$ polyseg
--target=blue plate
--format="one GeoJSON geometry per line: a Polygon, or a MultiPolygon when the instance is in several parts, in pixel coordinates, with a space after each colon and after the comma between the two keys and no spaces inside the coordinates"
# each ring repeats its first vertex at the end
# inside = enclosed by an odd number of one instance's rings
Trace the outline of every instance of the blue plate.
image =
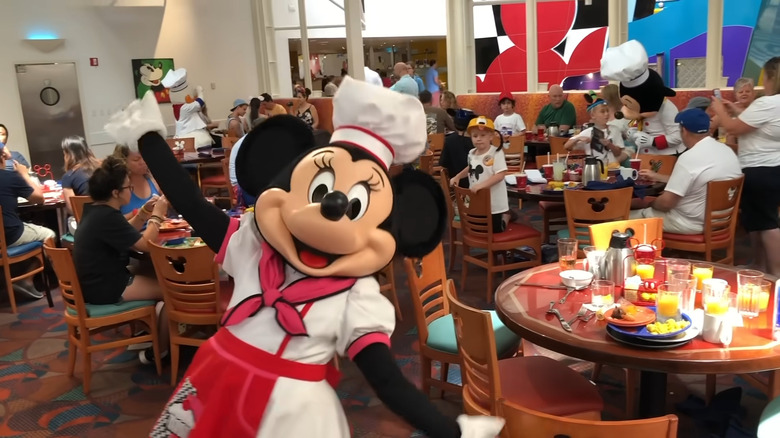
{"type": "Polygon", "coordinates": [[[164,246],[173,246],[182,244],[186,241],[186,237],[183,237],[179,238],[169,239],[164,242],[164,246]]]}
{"type": "MultiPolygon", "coordinates": [[[[661,335],[653,334],[647,330],[647,326],[635,327],[622,327],[611,324],[607,325],[614,331],[624,335],[644,338],[647,339],[662,339],[675,337],[692,327],[692,320],[687,314],[683,313],[681,315],[684,320],[689,322],[688,326],[677,331],[661,335]]],[[[654,306],[649,308],[655,310],[654,306]]]]}

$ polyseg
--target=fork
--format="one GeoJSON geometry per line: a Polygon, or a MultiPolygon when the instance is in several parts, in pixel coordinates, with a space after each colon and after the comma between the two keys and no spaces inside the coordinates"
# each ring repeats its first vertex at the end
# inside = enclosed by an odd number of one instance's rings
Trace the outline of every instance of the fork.
{"type": "Polygon", "coordinates": [[[587,308],[583,305],[579,310],[575,317],[574,317],[569,321],[568,322],[569,325],[571,325],[579,319],[585,316],[588,312],[587,308]]]}

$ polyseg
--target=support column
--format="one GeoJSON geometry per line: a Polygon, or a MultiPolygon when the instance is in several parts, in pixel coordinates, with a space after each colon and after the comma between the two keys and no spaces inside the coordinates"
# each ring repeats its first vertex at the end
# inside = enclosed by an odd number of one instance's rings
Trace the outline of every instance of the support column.
{"type": "Polygon", "coordinates": [[[537,0],[526,0],[526,42],[527,64],[527,92],[538,92],[538,60],[537,37],[537,0]]]}
{"type": "Polygon", "coordinates": [[[369,49],[369,59],[368,66],[373,70],[375,70],[374,63],[374,50],[373,46],[370,46],[369,49]]]}
{"type": "Polygon", "coordinates": [[[609,47],[617,47],[620,43],[620,33],[622,29],[620,12],[622,0],[609,0],[608,7],[608,25],[609,47]]]}
{"type": "Polygon", "coordinates": [[[344,3],[346,30],[346,41],[347,53],[349,58],[348,65],[348,72],[351,77],[358,80],[365,80],[363,42],[361,16],[362,7],[361,0],[345,0],[344,3]]]}
{"type": "Polygon", "coordinates": [[[276,52],[274,43],[276,37],[273,25],[273,18],[271,6],[271,0],[253,0],[251,4],[256,60],[256,68],[258,80],[258,88],[257,93],[266,92],[277,95],[280,91],[278,83],[277,63],[276,52]]]}
{"type": "Polygon", "coordinates": [[[303,60],[303,78],[305,86],[310,90],[313,88],[312,83],[310,63],[310,55],[308,35],[306,13],[305,4],[305,0],[298,0],[299,23],[300,27],[301,45],[301,52],[303,60]]]}
{"type": "Polygon", "coordinates": [[[723,9],[723,0],[710,0],[708,4],[707,36],[706,43],[706,87],[711,89],[720,87],[723,74],[722,65],[723,9]]]}
{"type": "Polygon", "coordinates": [[[456,94],[476,93],[476,63],[474,49],[473,14],[473,0],[447,0],[446,5],[447,27],[446,43],[447,61],[447,89],[456,94]]]}

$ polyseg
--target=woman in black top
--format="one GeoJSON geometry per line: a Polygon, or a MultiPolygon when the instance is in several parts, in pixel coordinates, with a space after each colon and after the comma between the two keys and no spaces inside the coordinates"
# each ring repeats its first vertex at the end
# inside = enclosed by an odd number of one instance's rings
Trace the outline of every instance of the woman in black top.
{"type": "MultiPolygon", "coordinates": [[[[157,199],[150,213],[145,205],[144,210],[149,213],[148,220],[139,219],[140,214],[127,221],[120,211],[121,206],[129,203],[132,189],[125,162],[115,157],[107,157],[89,180],[89,192],[95,203],[85,205],[83,217],[75,236],[73,255],[75,267],[86,303],[103,305],[118,303],[122,301],[149,300],[162,301],[162,294],[154,272],[130,272],[128,268],[129,260],[129,250],[149,251],[149,240],[155,240],[169,205],[164,197],[157,199]],[[147,229],[141,234],[138,230],[145,225],[147,229]]],[[[159,324],[159,338],[166,351],[168,343],[168,324],[165,312],[159,313],[162,304],[158,304],[159,324]]],[[[151,348],[140,353],[142,363],[152,363],[151,348]]]]}
{"type": "Polygon", "coordinates": [[[82,196],[89,195],[88,186],[88,182],[90,177],[96,168],[100,166],[100,162],[94,155],[87,144],[85,139],[80,136],[68,136],[62,140],[61,146],[62,148],[66,173],[62,177],[63,196],[68,209],[72,214],[72,208],[70,202],[72,196],[82,196]]]}

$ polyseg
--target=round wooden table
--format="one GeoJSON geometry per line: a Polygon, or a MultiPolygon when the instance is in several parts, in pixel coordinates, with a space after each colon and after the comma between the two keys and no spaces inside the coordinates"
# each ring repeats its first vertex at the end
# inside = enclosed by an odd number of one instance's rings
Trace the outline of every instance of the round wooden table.
{"type": "MultiPolygon", "coordinates": [[[[496,310],[504,324],[527,341],[559,353],[589,361],[641,370],[639,416],[647,418],[665,414],[666,373],[691,374],[748,374],[771,370],[769,385],[770,399],[780,395],[780,343],[772,340],[774,324],[772,310],[777,303],[774,291],[770,299],[769,310],[750,320],[744,319],[744,327],[735,327],[732,344],[727,348],[706,342],[700,336],[683,346],[670,349],[648,349],[634,348],[614,341],[606,332],[606,322],[593,318],[587,323],[575,322],[572,333],[564,331],[556,317],[546,313],[551,301],[556,301],[555,306],[567,320],[575,316],[582,304],[591,302],[589,289],[572,293],[564,304],[556,303],[566,291],[529,286],[518,286],[518,283],[560,284],[558,263],[536,267],[512,276],[499,286],[495,296],[496,310]]],[[[726,279],[736,291],[736,267],[715,264],[714,278],[726,279]]],[[[767,275],[767,279],[775,282],[775,278],[767,275]]]]}
{"type": "MultiPolygon", "coordinates": [[[[514,185],[507,185],[507,192],[510,197],[522,199],[528,201],[544,201],[563,202],[563,191],[552,191],[544,190],[547,188],[546,184],[529,184],[524,188],[519,188],[514,185]]],[[[666,183],[656,182],[649,186],[642,188],[642,197],[649,196],[657,196],[665,189],[666,183]]],[[[638,195],[635,192],[635,197],[638,195]]]]}

